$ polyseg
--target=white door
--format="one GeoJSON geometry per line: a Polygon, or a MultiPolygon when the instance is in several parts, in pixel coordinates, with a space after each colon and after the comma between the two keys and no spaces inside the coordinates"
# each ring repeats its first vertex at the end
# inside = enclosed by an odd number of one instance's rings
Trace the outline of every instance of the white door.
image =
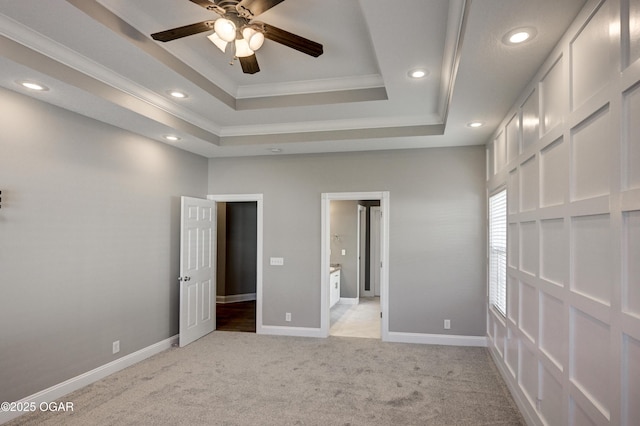
{"type": "Polygon", "coordinates": [[[208,200],[181,196],[181,233],[180,256],[180,311],[179,342],[180,348],[215,330],[215,303],[216,287],[215,283],[216,235],[216,202],[208,200]]]}
{"type": "Polygon", "coordinates": [[[374,292],[374,296],[380,296],[380,277],[382,264],[381,261],[381,237],[382,233],[381,230],[382,222],[381,217],[382,213],[380,207],[371,207],[370,247],[370,289],[374,292]]]}

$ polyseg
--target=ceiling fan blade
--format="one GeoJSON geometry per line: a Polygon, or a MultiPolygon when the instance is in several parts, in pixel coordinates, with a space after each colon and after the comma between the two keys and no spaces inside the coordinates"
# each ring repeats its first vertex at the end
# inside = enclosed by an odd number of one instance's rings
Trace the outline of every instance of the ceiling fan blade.
{"type": "Polygon", "coordinates": [[[210,21],[205,21],[168,30],[152,34],[151,33],[151,37],[155,40],[165,42],[212,30],[213,30],[214,26],[214,20],[208,20],[210,21]]]}
{"type": "Polygon", "coordinates": [[[260,71],[260,70],[255,53],[253,55],[246,57],[240,57],[239,60],[241,64],[243,72],[247,74],[254,74],[260,71]]]}
{"type": "Polygon", "coordinates": [[[191,2],[196,4],[208,10],[210,10],[220,14],[224,14],[224,9],[221,8],[211,1],[207,0],[190,0],[191,2]]]}
{"type": "Polygon", "coordinates": [[[322,55],[323,51],[323,45],[286,31],[268,24],[259,23],[264,27],[264,37],[271,40],[312,56],[315,57],[322,55]]]}
{"type": "Polygon", "coordinates": [[[285,0],[241,0],[236,7],[238,11],[242,16],[242,11],[248,12],[251,18],[259,15],[280,3],[285,0]]]}

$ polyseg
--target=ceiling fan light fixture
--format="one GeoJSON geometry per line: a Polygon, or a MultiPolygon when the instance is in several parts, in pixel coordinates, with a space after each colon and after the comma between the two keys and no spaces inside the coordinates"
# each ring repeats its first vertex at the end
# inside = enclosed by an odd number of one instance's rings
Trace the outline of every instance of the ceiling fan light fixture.
{"type": "Polygon", "coordinates": [[[243,39],[236,39],[235,42],[235,47],[236,49],[235,56],[239,58],[246,57],[248,57],[254,54],[254,51],[249,47],[249,43],[245,39],[241,38],[243,39]]]}
{"type": "Polygon", "coordinates": [[[264,42],[264,35],[260,32],[251,27],[245,27],[242,31],[243,38],[247,41],[250,49],[254,51],[258,50],[264,42]]]}
{"type": "Polygon", "coordinates": [[[236,26],[231,20],[224,18],[220,18],[215,21],[214,26],[215,33],[219,36],[218,37],[226,42],[232,42],[236,37],[236,26]]]}
{"type": "Polygon", "coordinates": [[[214,33],[206,37],[223,52],[225,52],[227,47],[228,43],[220,38],[217,33],[214,32],[214,33]]]}

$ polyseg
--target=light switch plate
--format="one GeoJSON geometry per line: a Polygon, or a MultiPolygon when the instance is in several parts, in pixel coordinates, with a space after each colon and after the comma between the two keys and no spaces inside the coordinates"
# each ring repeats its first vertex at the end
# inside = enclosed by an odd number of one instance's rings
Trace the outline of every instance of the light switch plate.
{"type": "Polygon", "coordinates": [[[273,266],[283,266],[284,264],[284,258],[280,257],[271,257],[270,260],[270,265],[273,266]]]}

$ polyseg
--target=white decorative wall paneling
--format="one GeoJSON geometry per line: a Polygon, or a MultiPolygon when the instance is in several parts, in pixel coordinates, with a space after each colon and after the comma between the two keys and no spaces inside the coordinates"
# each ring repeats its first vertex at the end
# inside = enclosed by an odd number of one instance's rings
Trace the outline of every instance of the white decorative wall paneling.
{"type": "Polygon", "coordinates": [[[640,239],[640,0],[591,0],[586,5],[487,144],[487,193],[505,185],[508,191],[507,304],[506,319],[488,307],[489,349],[528,423],[538,425],[640,425],[640,239]]]}

